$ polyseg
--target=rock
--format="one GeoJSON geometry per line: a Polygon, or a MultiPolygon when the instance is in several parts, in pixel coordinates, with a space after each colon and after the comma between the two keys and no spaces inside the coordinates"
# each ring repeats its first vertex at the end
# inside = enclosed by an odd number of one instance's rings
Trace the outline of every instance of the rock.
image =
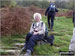
{"type": "Polygon", "coordinates": [[[17,43],[15,44],[13,45],[20,48],[23,47],[25,43],[17,43]]]}
{"type": "Polygon", "coordinates": [[[15,50],[11,49],[13,50],[8,50],[0,49],[0,54],[3,55],[15,55],[13,56],[17,55],[19,55],[17,54],[21,51],[19,50],[15,50]]]}
{"type": "Polygon", "coordinates": [[[46,43],[43,41],[38,41],[37,44],[39,46],[43,45],[44,44],[46,43]]]}
{"type": "Polygon", "coordinates": [[[13,49],[14,50],[19,48],[17,47],[1,47],[1,49],[8,50],[9,49],[13,49]]]}
{"type": "Polygon", "coordinates": [[[14,55],[15,54],[15,50],[2,50],[1,52],[0,50],[1,55],[9,55],[7,54],[14,55]]]}
{"type": "Polygon", "coordinates": [[[73,34],[71,41],[69,48],[70,51],[75,51],[75,29],[74,27],[73,34]]]}

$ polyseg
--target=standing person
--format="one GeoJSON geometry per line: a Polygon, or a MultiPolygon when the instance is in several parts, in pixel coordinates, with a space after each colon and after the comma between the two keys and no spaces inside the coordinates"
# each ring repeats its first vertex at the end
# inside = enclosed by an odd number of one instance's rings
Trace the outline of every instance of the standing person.
{"type": "Polygon", "coordinates": [[[26,46],[26,54],[23,56],[31,56],[31,54],[33,51],[33,49],[37,41],[43,40],[43,39],[45,35],[45,23],[41,21],[42,17],[41,14],[37,13],[36,14],[35,12],[34,17],[35,22],[32,23],[30,31],[27,35],[26,38],[26,43],[25,48],[26,46]]]}
{"type": "Polygon", "coordinates": [[[46,9],[45,16],[49,17],[48,18],[48,25],[51,31],[52,29],[53,31],[54,20],[56,12],[58,12],[57,8],[56,8],[54,3],[50,3],[49,7],[46,9]],[[48,14],[48,15],[47,16],[47,14],[48,14]],[[50,23],[50,21],[51,21],[51,22],[50,23]]]}
{"type": "Polygon", "coordinates": [[[74,27],[73,34],[70,45],[69,44],[69,49],[70,51],[74,51],[75,53],[75,11],[73,11],[73,19],[74,27]]]}
{"type": "Polygon", "coordinates": [[[73,34],[69,47],[69,51],[74,51],[75,53],[75,28],[74,26],[73,34]]]}

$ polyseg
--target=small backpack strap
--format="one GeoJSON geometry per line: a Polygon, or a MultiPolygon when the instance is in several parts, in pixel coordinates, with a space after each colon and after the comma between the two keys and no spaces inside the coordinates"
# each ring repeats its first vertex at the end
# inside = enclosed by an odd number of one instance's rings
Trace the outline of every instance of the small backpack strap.
{"type": "Polygon", "coordinates": [[[33,22],[32,28],[34,28],[34,24],[33,22]]]}
{"type": "Polygon", "coordinates": [[[43,27],[43,22],[41,22],[41,27],[43,27]]]}

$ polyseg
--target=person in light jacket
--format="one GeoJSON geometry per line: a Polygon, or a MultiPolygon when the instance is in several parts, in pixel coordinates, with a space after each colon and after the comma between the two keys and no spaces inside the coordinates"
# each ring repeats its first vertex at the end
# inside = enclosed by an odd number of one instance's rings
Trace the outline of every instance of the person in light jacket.
{"type": "Polygon", "coordinates": [[[75,53],[75,11],[73,11],[73,20],[74,26],[73,35],[70,43],[69,48],[70,51],[74,51],[75,53]]]}
{"type": "Polygon", "coordinates": [[[69,47],[69,51],[74,51],[75,53],[75,28],[74,26],[73,34],[69,47]]]}
{"type": "Polygon", "coordinates": [[[43,40],[45,35],[45,24],[42,20],[41,22],[42,17],[40,13],[36,13],[33,15],[34,21],[31,26],[30,31],[27,35],[26,38],[26,46],[25,44],[26,48],[26,54],[23,56],[30,56],[33,51],[33,49],[37,41],[43,40]]]}

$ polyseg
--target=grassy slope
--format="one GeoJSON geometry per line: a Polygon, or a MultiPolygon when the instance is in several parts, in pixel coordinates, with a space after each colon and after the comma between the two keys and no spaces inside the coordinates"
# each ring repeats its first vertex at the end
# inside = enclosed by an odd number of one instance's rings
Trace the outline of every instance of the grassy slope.
{"type": "MultiPolygon", "coordinates": [[[[63,51],[68,51],[69,43],[70,45],[70,40],[72,36],[73,27],[72,20],[73,19],[62,17],[56,17],[55,20],[54,30],[56,31],[53,31],[58,33],[53,36],[55,36],[54,45],[52,48],[49,44],[43,45],[40,47],[37,46],[36,48],[38,52],[36,53],[41,54],[55,54],[56,53],[57,55],[60,50],[63,51]]],[[[47,24],[47,20],[46,17],[43,17],[43,21],[47,24]]],[[[50,33],[52,32],[48,32],[50,33]]],[[[49,35],[50,35],[51,34],[49,34],[49,35]]]]}
{"type": "MultiPolygon", "coordinates": [[[[72,38],[73,24],[72,24],[72,19],[69,19],[64,17],[57,17],[55,19],[54,29],[55,31],[54,32],[57,32],[57,34],[54,35],[55,36],[55,40],[54,40],[54,46],[52,47],[49,44],[41,45],[40,47],[36,45],[35,47],[35,52],[33,54],[56,54],[56,56],[59,56],[57,55],[58,53],[61,49],[63,52],[64,50],[67,51],[70,43],[70,40],[72,38]]],[[[9,45],[9,46],[12,46],[13,45],[13,43],[16,43],[17,41],[13,41],[14,39],[17,39],[17,38],[24,38],[24,35],[13,35],[13,36],[10,36],[8,37],[8,40],[6,36],[5,38],[2,38],[2,43],[5,44],[5,46],[8,46],[9,45]],[[10,40],[12,40],[10,41],[10,40]],[[13,39],[12,38],[13,38],[13,39]],[[10,45],[9,44],[10,44],[10,45]]],[[[47,24],[47,20],[46,17],[43,17],[43,20],[47,24]]],[[[51,32],[49,32],[49,36],[51,32]]],[[[22,42],[22,41],[19,41],[19,42],[22,42]]],[[[52,55],[55,56],[55,55],[52,55]]]]}

